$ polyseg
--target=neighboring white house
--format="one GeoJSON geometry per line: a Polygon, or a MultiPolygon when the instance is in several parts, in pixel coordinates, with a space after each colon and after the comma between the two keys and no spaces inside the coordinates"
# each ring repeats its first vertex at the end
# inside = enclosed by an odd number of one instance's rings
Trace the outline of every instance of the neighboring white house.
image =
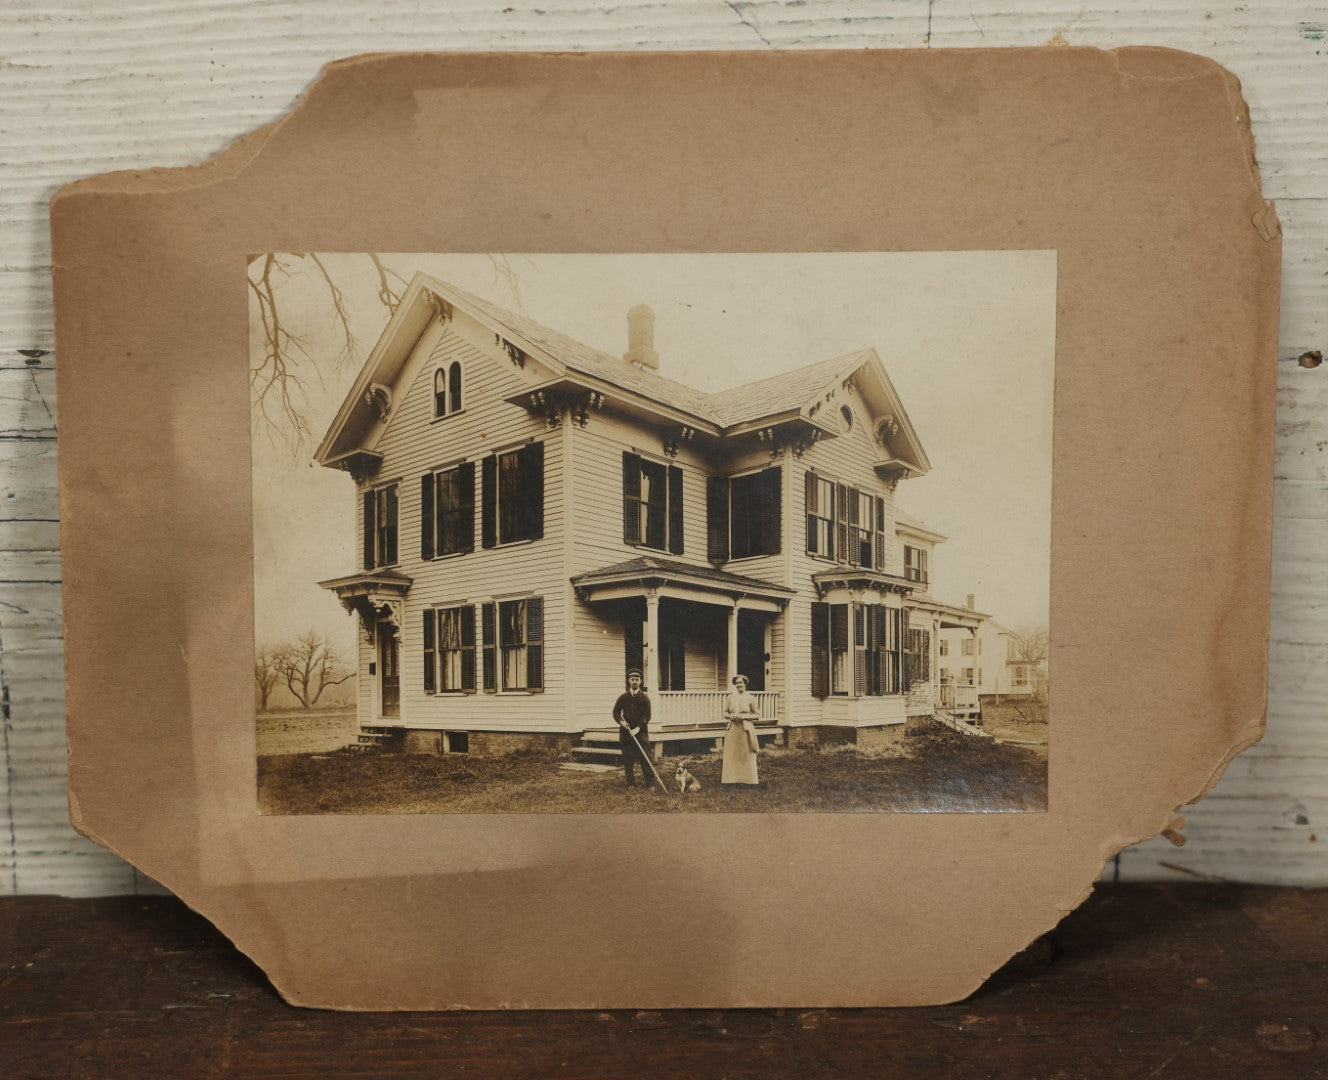
{"type": "Polygon", "coordinates": [[[355,487],[354,520],[362,551],[361,567],[325,583],[360,622],[358,713],[364,731],[425,748],[495,752],[536,743],[567,745],[607,724],[628,667],[641,666],[654,703],[653,736],[665,742],[719,730],[724,692],[737,671],[748,676],[766,725],[804,743],[827,734],[864,742],[900,732],[908,715],[930,712],[940,691],[936,644],[950,627],[977,628],[984,616],[938,602],[927,593],[930,559],[939,535],[895,513],[897,483],[931,466],[877,352],[869,348],[724,392],[709,395],[660,376],[649,308],[629,311],[629,348],[622,358],[607,355],[435,279],[415,276],[315,454],[319,464],[348,471],[355,487]]]}
{"type": "Polygon", "coordinates": [[[961,684],[973,684],[979,697],[1029,697],[1045,691],[1047,684],[1047,668],[1045,659],[1037,661],[1020,659],[1019,636],[993,619],[984,617],[974,633],[943,630],[939,646],[942,654],[939,660],[942,678],[949,676],[961,684]]]}

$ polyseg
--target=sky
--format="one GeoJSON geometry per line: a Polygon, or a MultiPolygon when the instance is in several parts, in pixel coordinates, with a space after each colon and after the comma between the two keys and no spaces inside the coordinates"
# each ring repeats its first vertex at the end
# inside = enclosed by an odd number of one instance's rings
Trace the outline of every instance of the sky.
{"type": "MultiPolygon", "coordinates": [[[[723,389],[869,346],[877,349],[933,465],[931,474],[902,481],[896,494],[897,507],[950,537],[933,556],[931,593],[959,605],[973,592],[977,608],[1009,626],[1047,626],[1049,606],[1052,417],[1056,286],[1054,251],[1005,252],[625,255],[382,255],[380,261],[406,279],[421,270],[615,356],[626,350],[626,310],[643,302],[655,309],[660,374],[707,391],[723,389]]],[[[353,483],[347,475],[312,464],[312,445],[292,447],[288,432],[275,433],[256,421],[253,438],[256,641],[279,643],[312,628],[331,633],[348,651],[354,640],[354,622],[316,582],[357,570],[353,483]]],[[[387,321],[376,270],[367,254],[319,256],[341,295],[354,340],[350,348],[335,316],[328,284],[312,259],[284,256],[285,272],[271,277],[283,324],[300,339],[299,370],[306,388],[298,405],[318,443],[387,321]]],[[[251,355],[262,355],[263,329],[251,294],[251,355]]]]}

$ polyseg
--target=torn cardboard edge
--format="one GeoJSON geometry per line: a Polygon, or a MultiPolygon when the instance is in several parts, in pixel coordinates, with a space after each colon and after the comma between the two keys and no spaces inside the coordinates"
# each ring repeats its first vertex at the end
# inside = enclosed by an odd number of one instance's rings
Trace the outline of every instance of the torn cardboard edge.
{"type": "MultiPolygon", "coordinates": [[[[80,831],[129,859],[219,925],[293,1003],[349,1008],[922,1004],[959,998],[1085,898],[1110,855],[1167,827],[1175,808],[1204,795],[1234,756],[1261,734],[1264,685],[1279,234],[1273,205],[1262,200],[1239,83],[1215,63],[1162,49],[906,53],[372,56],[330,64],[290,112],[196,169],[105,176],[62,188],[53,201],[61,379],[72,817],[80,831]],[[176,608],[205,599],[235,624],[223,590],[198,589],[206,551],[244,551],[248,524],[199,533],[180,476],[188,460],[220,461],[212,507],[245,517],[247,415],[241,302],[176,310],[195,296],[224,297],[233,250],[404,250],[409,235],[415,250],[857,250],[1056,247],[1064,267],[1058,349],[1052,627],[1057,703],[1049,825],[991,837],[982,821],[900,822],[834,823],[811,849],[793,843],[797,866],[754,863],[741,843],[720,880],[709,863],[735,848],[721,820],[637,875],[597,863],[654,917],[653,942],[684,928],[649,890],[670,867],[700,865],[685,898],[696,910],[721,911],[742,897],[756,919],[798,919],[806,947],[771,956],[745,924],[691,927],[703,971],[680,982],[656,972],[646,979],[582,934],[541,944],[547,913],[518,887],[522,923],[505,927],[484,903],[482,882],[416,880],[407,909],[465,911],[487,954],[401,916],[400,887],[387,880],[225,894],[198,881],[188,819],[193,775],[174,771],[191,742],[178,707],[191,700],[196,723],[228,723],[223,702],[243,692],[242,652],[218,641],[192,698],[167,654],[183,625],[168,611],[139,644],[158,671],[119,647],[112,588],[155,579],[176,608]],[[1146,707],[1123,698],[1110,673],[1111,640],[1097,622],[1145,610],[1166,644],[1166,670],[1141,657],[1132,684],[1159,690],[1146,707]],[[454,127],[492,133],[494,146],[466,143],[468,173],[412,120],[419,86],[439,91],[454,127]],[[142,378],[161,386],[167,408],[212,393],[216,411],[167,440],[133,408],[142,378]],[[977,940],[935,902],[975,875],[1007,904],[977,940]],[[341,923],[348,904],[379,912],[369,941],[350,942],[331,963],[307,929],[341,923]],[[1202,386],[1152,358],[1186,336],[1223,343],[1202,386]],[[174,498],[186,514],[155,538],[139,517],[106,523],[94,509],[117,495],[139,512],[174,498]],[[861,894],[892,937],[847,950],[827,929],[863,910],[844,905],[861,894]],[[658,173],[629,179],[586,162],[621,163],[643,129],[654,133],[658,173]],[[1198,535],[1205,589],[1185,590],[1157,570],[1194,577],[1169,556],[1198,535]],[[110,476],[98,467],[118,438],[144,456],[141,474],[110,476]],[[346,128],[336,110],[355,99],[389,122],[374,131],[346,128]],[[1089,389],[1106,369],[1124,425],[1102,420],[1089,389]],[[170,371],[149,358],[155,340],[192,341],[196,348],[170,371]],[[1116,429],[1171,457],[1180,477],[1156,477],[1142,448],[1117,440],[1116,429]],[[754,196],[742,205],[715,204],[703,179],[717,175],[754,196]],[[143,696],[137,711],[97,691],[114,672],[143,696]],[[1129,761],[1161,754],[1169,774],[1141,787],[1129,761]],[[1148,159],[1163,147],[1183,112],[1188,158],[1148,159]],[[1207,189],[1178,204],[1170,181],[1206,168],[1207,189]],[[499,166],[512,146],[543,169],[515,179],[499,166]],[[1176,626],[1215,628],[1207,655],[1185,642],[1176,626]],[[823,177],[824,198],[807,203],[797,169],[823,177]],[[933,859],[937,847],[965,853],[964,874],[933,859]],[[1037,176],[1027,156],[1065,130],[1069,141],[1044,153],[1037,176]],[[399,182],[386,203],[363,162],[399,182]],[[612,89],[627,71],[641,91],[627,102],[612,89]],[[864,867],[826,863],[825,858],[873,851],[864,867]],[[1205,521],[1182,530],[1166,499],[1205,521]],[[1101,508],[1129,507],[1133,536],[1101,508]],[[143,803],[175,807],[175,819],[140,815],[143,803]],[[340,189],[314,194],[309,183],[337,174],[340,189]],[[1126,744],[1100,738],[1108,715],[1126,744]],[[1182,734],[1149,723],[1165,711],[1182,734]],[[1004,109],[987,117],[981,106],[1000,94],[1004,109]],[[1114,238],[1139,234],[1142,256],[1114,238]],[[373,223],[355,210],[377,195],[373,223]],[[108,258],[133,272],[106,275],[108,258]],[[580,945],[599,968],[568,954],[580,945]],[[530,212],[553,205],[552,223],[530,212]]],[[[812,824],[764,819],[739,826],[757,851],[812,824]]],[[[554,852],[543,887],[595,908],[554,852]]],[[[576,822],[568,833],[616,847],[615,823],[576,822]]],[[[235,859],[255,858],[236,819],[235,859]]]]}

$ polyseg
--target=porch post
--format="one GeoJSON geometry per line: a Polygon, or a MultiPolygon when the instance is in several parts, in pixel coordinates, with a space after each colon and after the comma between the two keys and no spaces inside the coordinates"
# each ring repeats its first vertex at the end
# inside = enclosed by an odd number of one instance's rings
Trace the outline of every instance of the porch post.
{"type": "Polygon", "coordinates": [[[735,600],[728,614],[727,637],[727,672],[726,685],[731,686],[733,678],[739,674],[738,665],[738,622],[739,602],[735,600]]]}
{"type": "Polygon", "coordinates": [[[647,592],[646,599],[647,618],[646,623],[645,658],[645,682],[648,692],[655,693],[659,691],[659,599],[658,592],[652,589],[647,592]]]}

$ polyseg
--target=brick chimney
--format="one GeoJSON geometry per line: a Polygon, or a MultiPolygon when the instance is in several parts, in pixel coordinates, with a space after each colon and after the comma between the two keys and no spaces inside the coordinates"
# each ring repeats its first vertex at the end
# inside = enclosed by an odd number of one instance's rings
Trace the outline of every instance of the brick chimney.
{"type": "Polygon", "coordinates": [[[969,593],[966,598],[966,605],[969,610],[975,610],[975,594],[969,593]]]}
{"type": "Polygon", "coordinates": [[[628,331],[628,351],[622,355],[624,360],[652,370],[659,370],[659,356],[654,347],[654,333],[655,313],[649,306],[642,304],[627,311],[628,331]]]}

